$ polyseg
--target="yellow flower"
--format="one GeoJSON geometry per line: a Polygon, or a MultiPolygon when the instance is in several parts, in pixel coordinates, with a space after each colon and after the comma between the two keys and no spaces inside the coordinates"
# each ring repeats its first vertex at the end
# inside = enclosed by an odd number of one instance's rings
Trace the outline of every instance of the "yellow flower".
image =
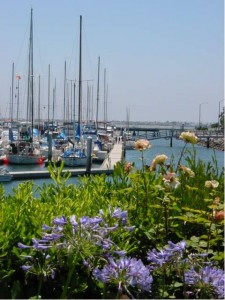
{"type": "Polygon", "coordinates": [[[151,146],[148,140],[144,139],[140,139],[135,142],[135,147],[134,147],[136,150],[143,151],[151,147],[151,146]]]}
{"type": "Polygon", "coordinates": [[[165,159],[166,161],[168,157],[166,155],[162,154],[163,155],[158,155],[153,159],[152,164],[154,166],[158,164],[160,164],[160,165],[164,163],[165,161],[165,159]]]}
{"type": "Polygon", "coordinates": [[[189,175],[190,177],[194,177],[195,175],[195,173],[189,168],[185,166],[182,166],[181,164],[180,168],[184,173],[189,175]]]}
{"type": "Polygon", "coordinates": [[[180,138],[184,140],[185,142],[195,144],[197,143],[197,139],[198,139],[196,135],[192,132],[182,132],[180,136],[180,138]]]}
{"type": "Polygon", "coordinates": [[[210,180],[212,181],[206,181],[205,183],[205,187],[215,189],[213,188],[217,188],[219,186],[219,182],[215,180],[210,180]]]}

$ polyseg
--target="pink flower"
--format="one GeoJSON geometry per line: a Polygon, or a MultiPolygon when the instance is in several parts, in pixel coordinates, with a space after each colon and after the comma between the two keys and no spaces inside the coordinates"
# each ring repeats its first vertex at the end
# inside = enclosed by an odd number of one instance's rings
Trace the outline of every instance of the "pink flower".
{"type": "Polygon", "coordinates": [[[127,162],[124,167],[125,174],[126,172],[127,174],[131,171],[132,167],[133,167],[131,162],[127,162]]]}
{"type": "Polygon", "coordinates": [[[172,189],[176,189],[180,184],[180,183],[177,179],[175,173],[172,173],[167,171],[166,176],[165,174],[163,178],[164,184],[167,187],[165,188],[172,189]]]}

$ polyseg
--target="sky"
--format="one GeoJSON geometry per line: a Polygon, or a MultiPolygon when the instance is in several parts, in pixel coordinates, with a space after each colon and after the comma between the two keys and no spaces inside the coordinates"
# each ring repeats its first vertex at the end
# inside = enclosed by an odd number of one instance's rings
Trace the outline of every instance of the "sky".
{"type": "MultiPolygon", "coordinates": [[[[25,117],[29,35],[31,6],[33,10],[33,18],[35,111],[37,115],[39,77],[40,75],[40,111],[42,119],[47,117],[48,98],[50,100],[49,115],[53,117],[53,90],[55,86],[54,118],[64,118],[64,77],[66,61],[66,103],[73,103],[73,83],[76,82],[75,91],[75,118],[77,118],[78,105],[79,53],[79,29],[80,15],[82,15],[82,120],[88,114],[96,118],[97,97],[98,99],[98,120],[104,120],[104,107],[107,108],[106,120],[130,121],[163,122],[167,121],[213,123],[218,121],[218,112],[222,110],[224,95],[224,0],[53,0],[0,0],[0,118],[10,117],[10,105],[13,93],[13,116],[25,117]],[[19,83],[19,104],[17,110],[18,98],[16,74],[21,76],[19,83]],[[98,79],[98,60],[100,56],[99,80],[98,79]],[[12,85],[13,65],[15,81],[12,85]],[[99,81],[99,96],[97,96],[97,85],[99,81]],[[50,91],[50,99],[48,92],[48,87],[50,91]]],[[[66,107],[66,117],[72,117],[72,105],[66,107]]]]}

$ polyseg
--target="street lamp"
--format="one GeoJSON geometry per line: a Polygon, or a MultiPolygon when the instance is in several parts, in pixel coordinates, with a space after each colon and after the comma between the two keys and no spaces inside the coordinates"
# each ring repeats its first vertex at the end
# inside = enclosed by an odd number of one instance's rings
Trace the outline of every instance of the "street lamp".
{"type": "Polygon", "coordinates": [[[219,101],[219,107],[218,120],[218,128],[219,130],[220,120],[220,103],[224,101],[224,99],[223,99],[219,101]]]}
{"type": "Polygon", "coordinates": [[[201,122],[201,106],[204,104],[208,104],[208,102],[202,102],[204,103],[200,103],[199,106],[199,128],[200,130],[201,122]]]}

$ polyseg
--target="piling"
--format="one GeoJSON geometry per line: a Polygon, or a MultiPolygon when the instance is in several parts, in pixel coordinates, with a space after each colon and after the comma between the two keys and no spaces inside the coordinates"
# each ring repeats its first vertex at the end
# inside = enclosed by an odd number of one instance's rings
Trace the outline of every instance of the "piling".
{"type": "Polygon", "coordinates": [[[210,137],[207,137],[207,142],[206,143],[208,149],[210,146],[210,137]]]}
{"type": "Polygon", "coordinates": [[[89,173],[90,173],[91,169],[92,157],[92,137],[89,136],[87,139],[87,159],[86,172],[89,173]]]}
{"type": "Polygon", "coordinates": [[[52,159],[52,132],[49,132],[48,135],[48,161],[49,163],[52,159]]]}

